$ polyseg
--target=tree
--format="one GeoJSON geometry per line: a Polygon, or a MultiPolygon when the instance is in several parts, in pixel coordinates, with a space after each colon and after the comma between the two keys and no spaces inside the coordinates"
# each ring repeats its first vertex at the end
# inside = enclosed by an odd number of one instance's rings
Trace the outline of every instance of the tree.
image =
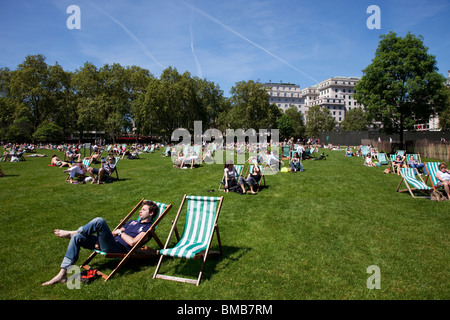
{"type": "Polygon", "coordinates": [[[334,131],[337,124],[331,113],[329,109],[316,105],[312,106],[306,115],[306,133],[309,138],[313,138],[318,137],[320,132],[325,131],[334,131]]]}
{"type": "Polygon", "coordinates": [[[15,101],[21,105],[19,118],[28,117],[33,126],[34,130],[38,127],[41,122],[52,112],[49,100],[49,93],[48,89],[49,85],[48,81],[49,77],[48,67],[45,61],[45,57],[42,55],[28,55],[23,63],[19,64],[17,70],[12,72],[10,80],[10,94],[15,101]]]}
{"type": "Polygon", "coordinates": [[[293,133],[292,135],[297,138],[303,137],[305,133],[305,126],[303,118],[302,112],[298,110],[296,106],[291,106],[290,108],[286,109],[285,114],[289,116],[291,120],[292,123],[293,133]]]}
{"type": "Polygon", "coordinates": [[[282,139],[286,138],[288,139],[294,134],[293,123],[292,125],[292,120],[289,115],[285,114],[283,114],[277,121],[277,125],[279,130],[280,138],[282,139]]]}
{"type": "Polygon", "coordinates": [[[54,123],[48,121],[44,121],[37,129],[33,134],[33,138],[39,141],[44,142],[60,142],[64,139],[62,134],[63,132],[62,127],[61,127],[54,123]]]}
{"type": "Polygon", "coordinates": [[[412,129],[415,123],[421,123],[428,121],[429,117],[443,108],[445,104],[444,85],[444,78],[437,73],[436,61],[434,56],[428,54],[428,48],[424,46],[422,36],[417,37],[409,33],[403,38],[398,36],[393,31],[386,35],[382,35],[372,63],[364,69],[362,78],[355,86],[355,99],[363,105],[371,118],[382,123],[384,132],[399,134],[401,144],[403,144],[403,130],[412,129]]]}
{"type": "Polygon", "coordinates": [[[242,81],[233,86],[230,92],[232,95],[230,98],[231,108],[227,116],[228,124],[234,129],[242,128],[242,129],[246,130],[251,128],[256,130],[261,129],[276,128],[278,119],[282,113],[279,108],[274,105],[269,104],[269,96],[267,90],[260,84],[250,80],[246,82],[242,81]]]}
{"type": "Polygon", "coordinates": [[[362,108],[354,108],[348,111],[347,111],[345,115],[345,119],[341,122],[341,127],[342,131],[362,131],[367,130],[370,123],[365,112],[362,108]]]}
{"type": "Polygon", "coordinates": [[[439,128],[444,131],[450,131],[450,88],[447,87],[446,89],[447,99],[447,103],[445,108],[439,115],[439,128]]]}

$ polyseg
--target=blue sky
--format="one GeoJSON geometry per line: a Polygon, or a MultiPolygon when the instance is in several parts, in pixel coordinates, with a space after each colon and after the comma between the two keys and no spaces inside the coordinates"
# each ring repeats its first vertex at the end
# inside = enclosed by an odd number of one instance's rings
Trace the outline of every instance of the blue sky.
{"type": "Polygon", "coordinates": [[[119,63],[123,66],[135,65],[148,69],[157,78],[166,67],[174,67],[181,73],[188,71],[193,75],[212,81],[221,87],[227,97],[235,82],[251,80],[263,82],[287,82],[297,84],[304,88],[334,76],[362,76],[361,70],[371,63],[381,35],[393,31],[402,36],[409,32],[423,36],[425,44],[436,58],[439,72],[445,76],[450,68],[450,0],[389,0],[350,0],[346,1],[330,0],[305,1],[301,0],[123,0],[13,0],[0,0],[0,66],[13,70],[30,54],[43,54],[48,64],[59,63],[65,70],[74,71],[82,67],[85,62],[91,62],[99,68],[105,64],[119,63]],[[70,5],[78,5],[81,13],[80,21],[81,29],[69,29],[65,23],[71,14],[65,12],[70,5]],[[381,29],[369,29],[365,22],[373,15],[366,11],[371,4],[380,7],[381,29]]]}

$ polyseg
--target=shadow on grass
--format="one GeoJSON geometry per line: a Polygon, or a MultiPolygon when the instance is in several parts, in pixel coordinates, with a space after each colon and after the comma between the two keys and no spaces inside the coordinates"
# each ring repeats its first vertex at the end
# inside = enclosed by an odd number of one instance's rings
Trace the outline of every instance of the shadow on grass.
{"type": "MultiPolygon", "coordinates": [[[[231,267],[235,263],[239,261],[242,257],[250,251],[250,248],[240,248],[229,246],[222,246],[222,255],[211,255],[206,260],[205,266],[202,277],[202,281],[208,280],[216,274],[231,267]]],[[[171,275],[186,278],[197,279],[203,262],[203,259],[192,260],[180,258],[166,257],[163,260],[159,274],[171,275]]],[[[216,250],[214,247],[212,250],[216,250]]]]}
{"type": "MultiPolygon", "coordinates": [[[[246,254],[250,251],[250,248],[239,248],[228,246],[222,246],[223,253],[222,256],[218,255],[212,255],[207,258],[202,278],[202,280],[209,279],[215,274],[222,270],[227,269],[231,265],[237,262],[246,254]]],[[[167,270],[169,273],[180,276],[195,279],[198,277],[201,267],[203,259],[191,260],[169,257],[165,257],[162,263],[162,266],[159,273],[162,273],[161,270],[170,268],[167,264],[176,265],[172,270],[167,270]],[[167,267],[163,268],[165,264],[167,267]]],[[[117,273],[113,278],[125,276],[129,274],[140,272],[151,267],[156,268],[160,255],[141,258],[129,259],[126,263],[117,273]]],[[[109,259],[98,256],[91,265],[91,267],[96,268],[100,271],[108,274],[117,266],[121,259],[109,259]]]]}

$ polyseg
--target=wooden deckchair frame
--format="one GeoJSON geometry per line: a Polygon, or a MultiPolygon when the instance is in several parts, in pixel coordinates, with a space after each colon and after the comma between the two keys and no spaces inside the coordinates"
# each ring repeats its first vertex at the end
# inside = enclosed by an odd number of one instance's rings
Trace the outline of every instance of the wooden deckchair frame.
{"type": "Polygon", "coordinates": [[[425,198],[430,195],[431,191],[433,190],[432,188],[427,186],[425,182],[419,174],[419,179],[416,178],[416,170],[412,168],[401,168],[400,171],[402,179],[401,180],[396,190],[398,192],[404,192],[409,191],[409,192],[413,198],[425,198]],[[423,183],[425,187],[426,186],[429,188],[424,189],[414,188],[416,187],[411,187],[409,182],[405,177],[406,173],[409,173],[407,172],[412,173],[412,177],[413,177],[418,181],[416,182],[423,183]],[[414,195],[414,191],[418,191],[423,193],[427,193],[427,196],[420,196],[414,195]],[[408,189],[400,190],[400,188],[402,182],[404,182],[407,188],[408,189]]]}
{"type": "MultiPolygon", "coordinates": [[[[221,208],[223,201],[223,196],[218,198],[218,203],[216,209],[216,214],[214,222],[212,227],[213,229],[207,242],[206,249],[198,253],[193,256],[192,260],[194,260],[202,258],[203,260],[201,268],[197,279],[192,279],[181,277],[171,276],[160,274],[158,273],[160,269],[163,259],[166,256],[160,254],[160,258],[157,265],[153,278],[154,279],[161,279],[186,283],[194,284],[199,285],[202,277],[207,258],[212,255],[222,255],[222,247],[221,243],[219,230],[217,222],[220,214],[221,208]],[[219,251],[210,251],[212,240],[215,234],[216,234],[219,247],[219,251]]],[[[175,233],[177,237],[177,240],[179,243],[180,239],[178,235],[177,224],[182,211],[186,200],[189,196],[185,194],[183,198],[178,211],[170,232],[164,247],[164,249],[167,249],[173,235],[175,233]]],[[[201,197],[204,198],[209,198],[207,197],[201,197]]]]}
{"type": "MultiPolygon", "coordinates": [[[[167,203],[165,211],[159,213],[158,218],[153,223],[151,227],[147,230],[145,234],[132,248],[128,253],[105,253],[99,250],[94,250],[92,253],[81,266],[83,268],[89,270],[90,266],[88,265],[98,253],[106,258],[116,258],[121,260],[114,270],[109,274],[97,271],[98,274],[106,281],[115,275],[124,265],[130,258],[142,258],[157,257],[156,251],[148,247],[144,246],[151,238],[155,239],[159,247],[163,249],[163,245],[156,233],[155,230],[158,225],[173,206],[167,203]]],[[[146,199],[142,198],[138,203],[120,222],[112,231],[112,232],[123,227],[128,220],[136,213],[146,199]]]]}

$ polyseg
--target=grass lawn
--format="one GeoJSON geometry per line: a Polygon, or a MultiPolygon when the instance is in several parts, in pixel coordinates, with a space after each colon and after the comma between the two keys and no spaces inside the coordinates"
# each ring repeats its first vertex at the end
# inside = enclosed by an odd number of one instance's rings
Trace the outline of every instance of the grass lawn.
{"type": "MultiPolygon", "coordinates": [[[[1,162],[1,166],[6,176],[0,179],[0,230],[0,299],[5,300],[77,299],[102,300],[125,299],[179,300],[213,299],[218,300],[238,300],[384,299],[450,299],[449,284],[449,253],[450,201],[436,202],[425,199],[413,199],[409,193],[399,193],[395,191],[400,179],[398,175],[382,173],[385,167],[365,168],[362,158],[346,158],[343,151],[325,151],[330,157],[321,161],[304,161],[304,173],[280,173],[266,177],[267,186],[256,196],[217,192],[224,165],[213,164],[185,170],[173,168],[170,158],[161,157],[161,150],[151,154],[143,154],[136,160],[121,159],[118,166],[121,180],[101,185],[72,185],[64,181],[63,168],[49,167],[51,150],[37,150],[49,156],[42,158],[27,158],[19,163],[1,162]],[[158,234],[164,243],[184,194],[225,197],[219,220],[219,227],[224,253],[222,257],[208,259],[200,286],[156,279],[152,279],[157,260],[132,261],[108,282],[97,280],[72,291],[64,283],[44,288],[39,285],[52,278],[59,270],[68,242],[53,235],[54,228],[73,230],[100,215],[113,228],[142,197],[174,205],[158,228],[158,234]],[[371,275],[366,269],[373,265],[380,267],[381,289],[368,290],[367,281],[371,275]]],[[[196,277],[201,262],[165,258],[161,271],[166,274],[196,277]]],[[[111,270],[115,261],[98,257],[92,265],[106,271],[111,270]]],[[[83,262],[90,252],[83,249],[78,263],[83,262]]],[[[148,244],[156,249],[156,241],[148,244]]],[[[214,237],[213,248],[218,244],[214,237]]]]}

